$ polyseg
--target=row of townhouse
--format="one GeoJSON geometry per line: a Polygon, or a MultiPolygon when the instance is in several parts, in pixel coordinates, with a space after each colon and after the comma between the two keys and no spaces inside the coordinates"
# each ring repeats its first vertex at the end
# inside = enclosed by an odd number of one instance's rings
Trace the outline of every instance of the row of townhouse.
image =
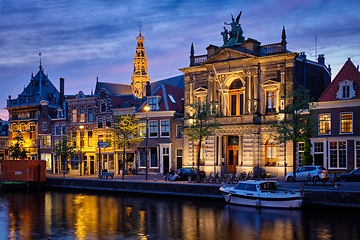
{"type": "Polygon", "coordinates": [[[128,86],[122,86],[122,92],[116,92],[114,85],[97,81],[95,94],[85,95],[81,90],[77,95],[63,95],[64,85],[64,79],[60,79],[60,92],[52,85],[40,66],[39,72],[31,78],[30,83],[17,98],[8,100],[7,109],[9,113],[10,132],[9,137],[11,142],[16,134],[21,134],[24,141],[24,147],[29,151],[29,159],[41,159],[47,162],[46,169],[54,173],[62,173],[61,169],[70,168],[72,173],[87,174],[98,174],[100,161],[103,169],[120,174],[122,169],[122,151],[113,141],[114,137],[111,129],[114,125],[114,115],[135,114],[140,118],[141,131],[139,135],[144,140],[137,146],[130,146],[126,149],[127,169],[134,169],[145,172],[145,166],[146,149],[145,142],[146,136],[145,129],[146,119],[148,119],[148,148],[149,172],[160,173],[166,173],[170,168],[182,167],[182,115],[183,89],[172,85],[166,84],[175,81],[179,82],[183,81],[182,76],[164,80],[151,85],[156,88],[144,98],[139,99],[123,88],[128,86]],[[55,155],[53,149],[55,144],[68,134],[76,147],[74,156],[70,157],[68,167],[55,155]],[[109,142],[110,146],[106,148],[98,148],[98,142],[109,142]],[[146,105],[150,105],[150,109],[146,114],[142,108],[146,105]],[[50,96],[48,92],[54,93],[50,96]]]}
{"type": "MultiPolygon", "coordinates": [[[[191,113],[191,104],[203,101],[209,101],[222,114],[219,119],[220,127],[212,136],[205,139],[200,150],[200,160],[201,170],[208,172],[239,173],[245,171],[250,171],[255,167],[261,167],[274,176],[282,176],[293,169],[293,152],[291,143],[281,144],[275,140],[277,133],[268,122],[276,121],[273,113],[291,105],[293,101],[286,101],[285,95],[301,86],[311,90],[312,97],[319,101],[317,117],[319,121],[318,134],[312,137],[313,146],[314,164],[335,170],[347,171],[360,166],[360,151],[359,126],[355,124],[359,116],[359,72],[349,59],[332,83],[330,66],[326,66],[324,55],[319,55],[317,61],[308,60],[305,53],[290,52],[287,48],[285,28],[283,28],[280,43],[264,45],[254,39],[241,38],[229,40],[225,37],[223,46],[208,45],[206,55],[195,56],[194,45],[190,50],[190,66],[179,69],[184,75],[151,83],[147,71],[147,61],[141,31],[138,37],[131,84],[117,84],[97,81],[94,94],[86,95],[81,92],[74,96],[64,96],[64,80],[60,78],[60,92],[53,86],[41,67],[38,73],[30,78],[30,83],[16,99],[8,98],[7,107],[9,113],[10,141],[14,133],[23,134],[31,159],[42,159],[46,161],[48,170],[59,173],[64,166],[53,153],[53,145],[69,132],[76,145],[77,154],[70,159],[71,171],[77,171],[83,174],[97,174],[101,167],[118,174],[122,171],[121,150],[113,144],[107,148],[98,148],[98,142],[112,142],[111,130],[114,115],[132,113],[140,118],[141,130],[139,134],[144,140],[137,146],[130,146],[126,151],[127,169],[136,169],[140,172],[145,170],[147,164],[149,172],[164,174],[171,168],[192,167],[197,165],[198,145],[181,134],[187,123],[183,116],[191,113]],[[145,111],[145,106],[149,106],[151,111],[145,111]]],[[[298,161],[296,165],[300,166],[303,144],[299,142],[297,154],[298,161]]]]}

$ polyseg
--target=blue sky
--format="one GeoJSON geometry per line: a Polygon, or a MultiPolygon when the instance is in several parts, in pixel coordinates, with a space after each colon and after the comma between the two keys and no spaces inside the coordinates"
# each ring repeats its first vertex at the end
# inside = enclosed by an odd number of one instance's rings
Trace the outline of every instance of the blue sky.
{"type": "Polygon", "coordinates": [[[260,41],[263,45],[280,42],[282,27],[285,26],[287,36],[288,50],[295,52],[305,52],[309,59],[315,60],[315,36],[317,36],[317,54],[325,54],[326,64],[331,64],[333,78],[350,56],[355,65],[360,64],[360,1],[350,0],[345,1],[333,0],[233,0],[199,0],[179,1],[109,0],[0,0],[0,118],[7,119],[6,102],[9,95],[15,98],[29,82],[31,73],[36,74],[39,69],[39,53],[42,53],[42,64],[51,81],[59,90],[59,77],[65,78],[65,94],[75,94],[81,90],[86,94],[90,94],[91,90],[95,88],[96,78],[99,77],[99,81],[130,84],[136,45],[136,37],[139,32],[139,22],[142,21],[142,33],[146,38],[144,43],[148,61],[148,70],[151,82],[182,74],[178,69],[188,66],[191,42],[195,47],[195,55],[206,54],[206,47],[210,44],[222,46],[221,32],[225,22],[231,22],[231,13],[235,16],[242,10],[240,22],[246,39],[249,37],[260,41]]]}

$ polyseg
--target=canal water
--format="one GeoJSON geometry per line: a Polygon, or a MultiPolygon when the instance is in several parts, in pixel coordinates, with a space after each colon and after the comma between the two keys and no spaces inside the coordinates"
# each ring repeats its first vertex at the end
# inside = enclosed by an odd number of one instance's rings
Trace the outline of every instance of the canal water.
{"type": "Polygon", "coordinates": [[[267,209],[258,209],[227,204],[223,201],[209,201],[185,198],[129,195],[121,193],[66,191],[40,191],[30,192],[0,190],[0,239],[207,239],[215,239],[219,240],[232,239],[300,239],[360,239],[360,216],[358,211],[341,211],[329,209],[281,210],[267,209]]]}

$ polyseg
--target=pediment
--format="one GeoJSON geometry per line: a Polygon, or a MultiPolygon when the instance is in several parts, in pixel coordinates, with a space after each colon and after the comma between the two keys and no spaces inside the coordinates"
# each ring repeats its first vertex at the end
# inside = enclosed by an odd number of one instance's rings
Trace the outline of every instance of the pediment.
{"type": "Polygon", "coordinates": [[[85,96],[83,92],[82,91],[78,91],[80,92],[76,95],[75,99],[80,99],[85,98],[85,96]]]}
{"type": "Polygon", "coordinates": [[[214,54],[206,60],[201,63],[201,65],[206,64],[225,61],[243,59],[250,58],[254,58],[254,56],[250,54],[246,53],[226,47],[222,49],[214,54]]]}
{"type": "Polygon", "coordinates": [[[278,88],[280,85],[280,80],[274,79],[269,79],[259,85],[264,89],[274,88],[278,88]]]}
{"type": "Polygon", "coordinates": [[[198,97],[202,96],[206,96],[207,94],[207,89],[203,87],[198,87],[198,88],[194,90],[194,95],[198,97]]]}

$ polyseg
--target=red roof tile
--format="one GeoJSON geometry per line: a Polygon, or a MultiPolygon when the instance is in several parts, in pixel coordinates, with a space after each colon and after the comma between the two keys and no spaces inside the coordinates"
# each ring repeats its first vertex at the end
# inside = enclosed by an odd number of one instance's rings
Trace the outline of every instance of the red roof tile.
{"type": "Polygon", "coordinates": [[[321,96],[318,101],[320,102],[325,101],[332,101],[337,100],[336,95],[339,89],[339,83],[347,79],[348,80],[353,81],[356,85],[356,92],[355,99],[360,99],[360,73],[350,59],[343,65],[343,66],[339,72],[331,83],[321,96]]]}

